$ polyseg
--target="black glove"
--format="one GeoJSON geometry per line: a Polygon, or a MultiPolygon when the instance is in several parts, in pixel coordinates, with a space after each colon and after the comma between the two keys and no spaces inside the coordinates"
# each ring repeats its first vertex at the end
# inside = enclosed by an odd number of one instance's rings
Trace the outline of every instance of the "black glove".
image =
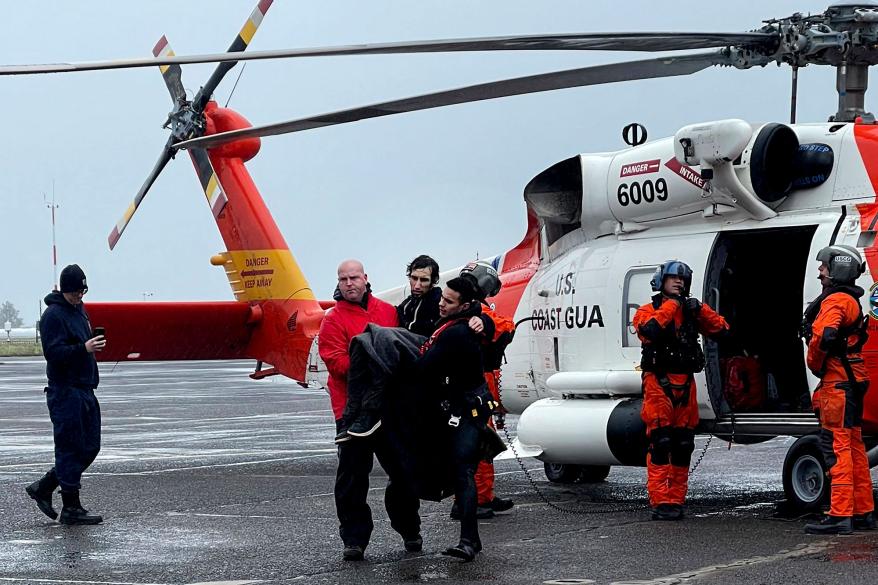
{"type": "Polygon", "coordinates": [[[697,298],[691,297],[685,300],[684,305],[687,312],[693,316],[699,316],[702,306],[702,304],[697,298]]]}

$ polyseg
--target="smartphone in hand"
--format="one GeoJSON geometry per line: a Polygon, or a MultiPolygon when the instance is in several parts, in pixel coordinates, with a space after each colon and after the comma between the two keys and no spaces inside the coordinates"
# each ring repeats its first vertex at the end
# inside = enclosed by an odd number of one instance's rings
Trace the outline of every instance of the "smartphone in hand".
{"type": "Polygon", "coordinates": [[[105,328],[103,327],[95,327],[94,330],[94,335],[97,336],[105,336],[105,328]]]}

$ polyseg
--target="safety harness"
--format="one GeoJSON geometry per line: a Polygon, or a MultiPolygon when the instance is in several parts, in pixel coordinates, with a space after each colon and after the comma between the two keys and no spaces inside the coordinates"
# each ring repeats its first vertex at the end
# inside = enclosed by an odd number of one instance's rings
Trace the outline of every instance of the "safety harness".
{"type": "MultiPolygon", "coordinates": [[[[486,383],[466,393],[462,398],[466,405],[454,405],[450,400],[443,400],[440,404],[443,411],[449,414],[449,426],[455,427],[459,426],[462,416],[469,415],[473,418],[477,418],[481,415],[490,416],[499,405],[493,398],[487,388],[486,383]]],[[[459,323],[466,323],[470,317],[465,317],[450,320],[439,326],[420,348],[420,355],[424,355],[434,344],[437,338],[447,329],[459,323]]],[[[444,381],[448,384],[448,377],[444,381]]]]}
{"type": "MultiPolygon", "coordinates": [[[[836,340],[826,349],[827,357],[835,357],[840,360],[850,383],[853,385],[858,384],[851,365],[851,355],[861,353],[863,347],[868,339],[868,317],[864,316],[859,300],[863,293],[861,288],[844,285],[839,285],[827,289],[813,301],[809,305],[804,314],[800,335],[809,345],[813,334],[813,324],[819,314],[823,300],[832,294],[840,292],[849,295],[857,302],[858,310],[858,316],[851,325],[843,326],[838,329],[836,340]],[[848,345],[849,337],[857,335],[857,341],[852,345],[848,345]]],[[[818,376],[822,377],[825,373],[826,365],[825,359],[818,376]]]]}
{"type": "MultiPolygon", "coordinates": [[[[643,344],[642,351],[641,367],[642,371],[655,373],[660,382],[669,373],[693,374],[702,371],[705,365],[705,357],[698,339],[697,323],[695,317],[689,313],[683,308],[683,321],[678,330],[673,321],[663,328],[650,343],[643,344]]],[[[662,298],[659,294],[653,301],[653,307],[657,309],[662,305],[662,298]]]]}

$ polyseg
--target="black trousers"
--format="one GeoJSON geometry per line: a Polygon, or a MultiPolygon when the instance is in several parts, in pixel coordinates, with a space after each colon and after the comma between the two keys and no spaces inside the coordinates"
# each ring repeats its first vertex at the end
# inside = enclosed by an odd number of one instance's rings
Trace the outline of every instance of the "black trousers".
{"type": "Polygon", "coordinates": [[[452,459],[454,467],[455,481],[455,496],[461,513],[460,534],[460,540],[471,545],[481,545],[478,529],[477,515],[477,491],[475,481],[475,475],[479,460],[480,424],[484,424],[481,420],[463,417],[458,427],[449,427],[452,459]]]}
{"type": "MultiPolygon", "coordinates": [[[[393,440],[393,430],[386,425],[369,437],[355,438],[338,445],[338,466],[334,491],[337,514],[339,521],[339,533],[345,546],[367,546],[373,529],[371,510],[367,502],[370,474],[375,456],[389,477],[385,492],[384,504],[393,529],[405,539],[413,538],[420,533],[419,500],[415,489],[412,467],[406,463],[406,454],[395,447],[398,443],[393,440]]],[[[335,422],[338,430],[342,429],[340,420],[335,422]]]]}
{"type": "Polygon", "coordinates": [[[82,473],[90,466],[100,451],[101,427],[101,416],[99,404],[93,390],[67,386],[50,386],[45,389],[48,408],[53,427],[56,475],[63,492],[79,491],[82,473]]]}

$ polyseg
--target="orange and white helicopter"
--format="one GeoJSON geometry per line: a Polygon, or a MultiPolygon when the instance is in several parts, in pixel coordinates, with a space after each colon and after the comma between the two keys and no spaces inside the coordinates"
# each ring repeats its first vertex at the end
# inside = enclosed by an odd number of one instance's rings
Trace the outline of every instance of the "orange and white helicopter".
{"type": "MultiPolygon", "coordinates": [[[[160,66],[175,107],[167,120],[172,132],[152,172],[108,240],[114,247],[157,176],[179,150],[188,150],[226,248],[210,260],[227,274],[236,301],[183,303],[88,303],[92,321],[103,325],[113,342],[101,355],[103,361],[250,358],[257,360],[254,379],[281,373],[304,384],[320,370],[313,348],[320,321],[332,302],[318,302],[244,166],[260,150],[260,137],[479,100],[613,82],[694,74],[713,65],[745,69],[774,62],[793,67],[793,120],[788,124],[721,120],[683,126],[674,136],[649,142],[638,124],[625,129],[630,149],[574,156],[545,169],[526,184],[527,230],[519,245],[489,260],[500,273],[504,289],[489,302],[521,323],[503,367],[502,396],[506,409],[519,414],[518,449],[543,460],[552,481],[601,481],[613,465],[643,465],[645,448],[640,411],[639,342],[630,325],[634,310],[650,298],[649,279],[659,263],[676,257],[694,268],[692,292],[719,310],[731,322],[735,340],[721,345],[706,341],[707,367],[697,378],[702,430],[744,444],[783,435],[799,437],[789,450],[782,474],[787,495],[797,507],[816,508],[829,492],[808,400],[817,382],[806,369],[799,327],[804,306],[820,293],[814,262],[816,251],[831,243],[861,248],[870,268],[857,283],[869,290],[878,279],[878,202],[878,124],[863,108],[869,67],[878,62],[878,6],[863,4],[834,5],[821,14],[770,20],[757,31],[746,33],[620,33],[467,39],[243,53],[272,1],[262,0],[226,54],[176,57],[163,37],[151,59],[58,65],[0,66],[0,75],[160,66]],[[224,75],[240,60],[309,56],[499,50],[660,50],[711,49],[694,53],[589,67],[488,83],[258,127],[209,99],[224,75]],[[797,70],[809,64],[836,67],[839,107],[828,123],[794,124],[797,70]],[[729,403],[723,363],[745,351],[755,357],[764,375],[765,399],[744,413],[729,403]],[[181,64],[221,61],[214,74],[190,101],[180,83],[181,64]]],[[[864,430],[872,446],[878,434],[878,393],[867,394],[864,430]]],[[[872,335],[863,355],[878,380],[878,335],[872,335]]],[[[394,303],[408,294],[404,286],[379,295],[394,303]]],[[[871,450],[870,463],[878,463],[878,449],[871,450]]]]}

